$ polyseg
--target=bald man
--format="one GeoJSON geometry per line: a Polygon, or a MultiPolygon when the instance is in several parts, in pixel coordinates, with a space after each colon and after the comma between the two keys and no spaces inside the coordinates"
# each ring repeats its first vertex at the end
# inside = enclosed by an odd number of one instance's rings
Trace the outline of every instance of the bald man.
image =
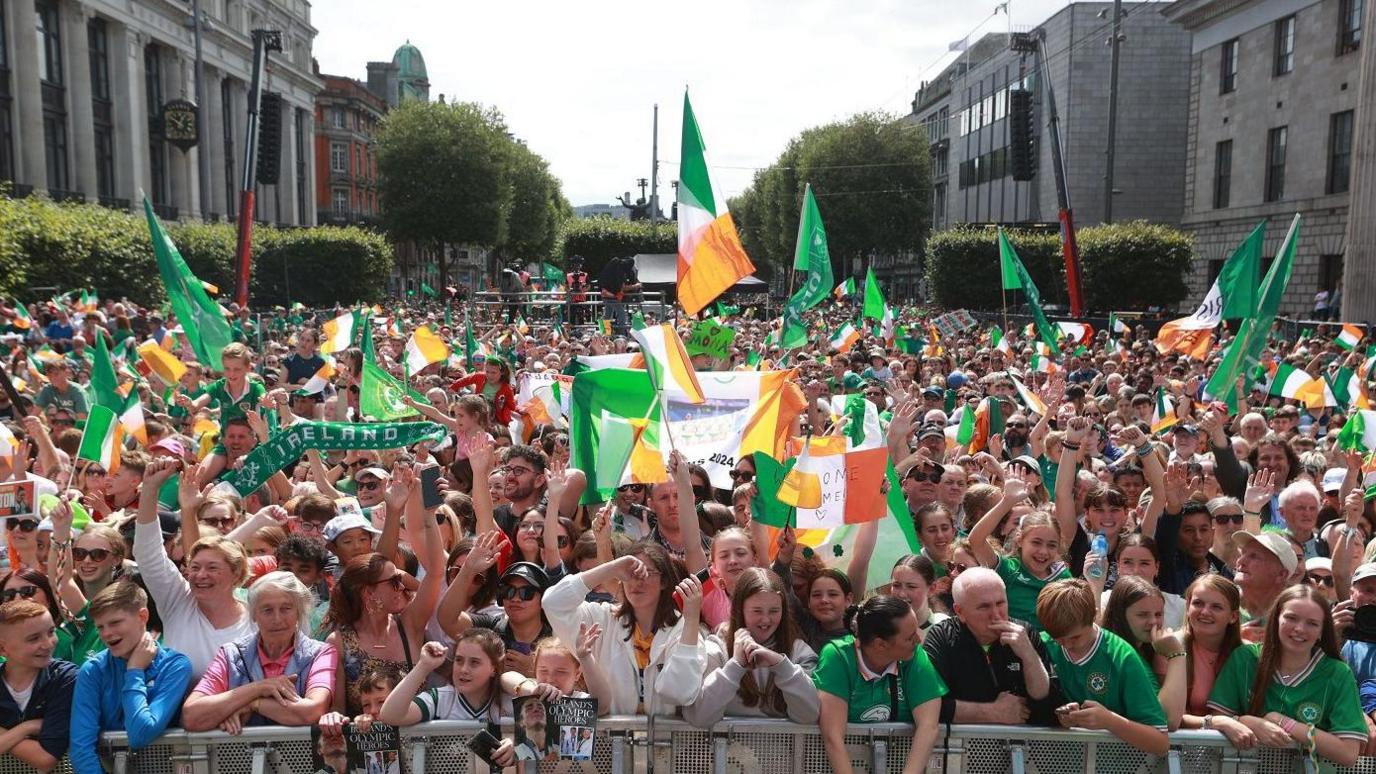
{"type": "Polygon", "coordinates": [[[922,646],[950,690],[942,700],[941,722],[967,723],[1056,725],[1054,709],[1060,703],[1059,692],[1052,686],[1045,663],[1047,655],[1038,638],[1029,635],[1026,625],[1009,619],[1006,589],[1003,580],[993,571],[986,568],[971,568],[959,574],[952,586],[955,616],[930,627],[922,646]]]}

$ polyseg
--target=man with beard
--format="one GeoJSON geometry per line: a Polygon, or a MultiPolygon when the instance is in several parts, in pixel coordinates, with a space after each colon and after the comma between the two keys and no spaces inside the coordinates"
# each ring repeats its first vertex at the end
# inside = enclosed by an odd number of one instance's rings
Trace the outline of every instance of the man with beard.
{"type": "Polygon", "coordinates": [[[1033,456],[1029,439],[1030,421],[1027,415],[1019,411],[1012,414],[1005,422],[1003,437],[1004,442],[1003,461],[1010,461],[1020,456],[1033,456]]]}
{"type": "Polygon", "coordinates": [[[543,701],[537,697],[528,697],[521,706],[519,724],[524,737],[520,744],[516,745],[515,750],[517,759],[525,761],[542,761],[550,753],[547,749],[547,714],[543,701]]]}
{"type": "Polygon", "coordinates": [[[694,507],[688,464],[676,450],[669,459],[670,480],[652,485],[649,505],[655,519],[648,539],[660,545],[672,556],[684,562],[690,572],[697,572],[708,567],[707,553],[710,549],[710,538],[702,535],[694,507]]]}

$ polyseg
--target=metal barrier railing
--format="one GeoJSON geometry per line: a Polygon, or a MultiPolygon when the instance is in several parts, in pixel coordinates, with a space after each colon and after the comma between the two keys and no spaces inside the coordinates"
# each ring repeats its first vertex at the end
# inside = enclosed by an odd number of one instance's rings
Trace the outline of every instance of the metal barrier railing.
{"type": "MultiPolygon", "coordinates": [[[[1102,732],[1021,726],[960,725],[942,728],[927,771],[949,774],[1063,774],[1070,772],[1102,772],[1106,774],[1280,774],[1297,770],[1298,752],[1273,749],[1236,751],[1216,732],[1184,731],[1171,734],[1171,749],[1165,757],[1149,756],[1102,732]]],[[[599,718],[592,762],[561,761],[524,764],[526,773],[595,772],[617,774],[672,772],[679,774],[789,774],[828,771],[830,767],[819,728],[775,720],[753,719],[725,720],[705,730],[674,719],[656,718],[652,731],[645,717],[599,718]]],[[[116,774],[313,774],[309,728],[253,727],[238,735],[170,731],[144,750],[130,751],[124,733],[104,734],[104,754],[116,774]]],[[[403,762],[409,774],[455,774],[484,771],[486,766],[470,754],[465,742],[483,726],[473,722],[435,721],[401,729],[403,762]]],[[[911,746],[913,727],[907,724],[850,725],[845,739],[855,771],[876,774],[900,773],[911,746]]],[[[5,756],[0,774],[25,770],[11,756],[5,756]]],[[[1351,771],[1376,772],[1376,758],[1364,758],[1351,771]]]]}
{"type": "MultiPolygon", "coordinates": [[[[528,291],[507,294],[497,291],[480,291],[473,293],[470,302],[481,319],[488,320],[506,319],[508,306],[516,305],[527,322],[548,322],[559,318],[566,324],[591,325],[604,318],[604,305],[599,292],[595,288],[585,293],[585,301],[571,304],[566,291],[528,291]]],[[[663,291],[643,291],[625,301],[629,311],[640,310],[664,320],[673,310],[663,291]]]]}

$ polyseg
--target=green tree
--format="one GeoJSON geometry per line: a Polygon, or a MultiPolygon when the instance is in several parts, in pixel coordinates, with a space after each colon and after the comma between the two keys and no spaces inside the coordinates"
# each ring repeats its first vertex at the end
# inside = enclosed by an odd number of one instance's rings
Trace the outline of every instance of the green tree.
{"type": "Polygon", "coordinates": [[[504,241],[513,192],[508,168],[513,146],[500,112],[472,103],[432,103],[409,101],[391,111],[381,123],[376,139],[383,225],[394,241],[411,241],[434,246],[439,256],[440,284],[447,284],[447,265],[443,248],[447,243],[497,245],[504,241]]]}
{"type": "Polygon", "coordinates": [[[511,204],[504,243],[498,246],[506,254],[523,260],[535,260],[550,255],[557,241],[561,224],[572,212],[562,193],[559,181],[550,174],[547,161],[519,143],[512,143],[508,173],[511,190],[511,204]]]}
{"type": "Polygon", "coordinates": [[[603,216],[586,219],[571,219],[564,221],[556,247],[552,254],[556,259],[577,255],[585,258],[584,269],[595,278],[610,258],[630,257],[640,253],[653,254],[675,253],[677,249],[677,226],[672,222],[653,225],[648,221],[626,221],[603,216]]]}
{"type": "Polygon", "coordinates": [[[848,276],[852,259],[874,256],[911,254],[923,243],[930,220],[930,174],[926,137],[915,126],[884,113],[862,113],[844,121],[808,129],[792,140],[774,163],[756,173],[751,188],[731,203],[743,233],[743,240],[755,263],[782,268],[791,267],[804,186],[811,181],[826,228],[836,277],[848,276]]]}

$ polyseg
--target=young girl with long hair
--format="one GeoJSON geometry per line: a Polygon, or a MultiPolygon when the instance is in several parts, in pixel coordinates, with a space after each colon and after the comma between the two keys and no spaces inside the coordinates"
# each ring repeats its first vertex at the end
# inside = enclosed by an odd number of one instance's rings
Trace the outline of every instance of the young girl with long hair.
{"type": "Polygon", "coordinates": [[[1004,482],[1004,495],[976,524],[969,536],[971,550],[981,566],[993,568],[1004,581],[1007,588],[1009,618],[1027,623],[1034,632],[1041,629],[1036,610],[1037,597],[1044,587],[1054,581],[1072,577],[1062,558],[1061,532],[1057,521],[1049,514],[1038,511],[1024,516],[1010,538],[1008,554],[1000,556],[988,540],[1009,510],[1026,498],[1027,486],[1021,479],[1011,476],[1004,482]]]}
{"type": "Polygon", "coordinates": [[[1251,730],[1232,717],[1212,714],[1208,707],[1208,700],[1219,672],[1234,650],[1242,643],[1240,623],[1240,592],[1236,584],[1222,575],[1211,573],[1197,577],[1185,591],[1187,610],[1181,637],[1186,656],[1186,679],[1184,691],[1163,692],[1161,699],[1169,718],[1180,718],[1179,727],[1187,729],[1213,728],[1223,734],[1235,748],[1248,748],[1256,742],[1251,730]]]}
{"type": "Polygon", "coordinates": [[[1368,737],[1355,678],[1340,654],[1328,600],[1312,587],[1294,585],[1282,591],[1270,609],[1262,642],[1241,644],[1232,653],[1216,680],[1207,705],[1213,711],[1235,717],[1254,734],[1257,744],[1284,749],[1297,744],[1316,764],[1319,757],[1341,766],[1354,766],[1368,737]]]}
{"type": "Polygon", "coordinates": [[[752,566],[741,572],[736,580],[725,637],[727,662],[707,675],[699,700],[684,709],[685,719],[699,727],[709,727],[725,716],[786,717],[797,723],[815,724],[818,716],[819,698],[810,676],[816,666],[817,656],[804,639],[790,612],[787,600],[788,591],[783,580],[771,571],[752,566]]]}

